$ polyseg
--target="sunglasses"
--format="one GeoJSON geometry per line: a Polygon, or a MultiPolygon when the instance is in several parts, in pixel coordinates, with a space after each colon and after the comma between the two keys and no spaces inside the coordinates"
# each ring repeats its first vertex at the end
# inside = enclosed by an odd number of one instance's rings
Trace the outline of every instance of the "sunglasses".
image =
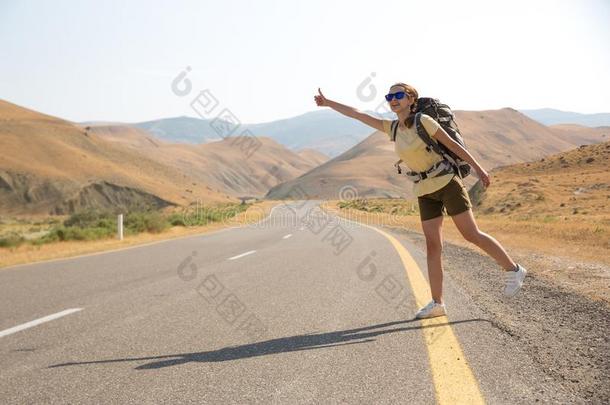
{"type": "Polygon", "coordinates": [[[404,91],[400,91],[395,93],[390,93],[386,95],[385,94],[385,98],[388,102],[395,98],[398,100],[403,99],[404,97],[409,95],[410,94],[404,91]]]}

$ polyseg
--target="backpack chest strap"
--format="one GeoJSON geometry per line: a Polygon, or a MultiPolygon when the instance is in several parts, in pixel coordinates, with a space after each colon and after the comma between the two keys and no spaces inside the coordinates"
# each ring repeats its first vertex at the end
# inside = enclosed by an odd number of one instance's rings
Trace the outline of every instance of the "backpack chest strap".
{"type": "Polygon", "coordinates": [[[443,175],[451,173],[455,173],[454,167],[449,161],[445,160],[441,160],[433,165],[432,167],[427,170],[423,172],[411,171],[404,173],[408,178],[416,183],[424,179],[443,175]]]}

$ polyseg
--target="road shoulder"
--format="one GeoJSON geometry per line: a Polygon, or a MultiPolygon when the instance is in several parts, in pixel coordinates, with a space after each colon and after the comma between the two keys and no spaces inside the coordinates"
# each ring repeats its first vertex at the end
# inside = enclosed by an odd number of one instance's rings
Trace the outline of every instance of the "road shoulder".
{"type": "MultiPolygon", "coordinates": [[[[447,283],[454,283],[466,292],[493,326],[504,333],[514,345],[519,345],[544,373],[540,378],[550,378],[579,398],[588,402],[601,403],[610,403],[610,387],[607,383],[610,379],[610,338],[607,333],[610,322],[610,310],[604,301],[593,300],[550,281],[548,277],[531,272],[521,292],[513,299],[504,298],[501,294],[503,275],[499,266],[486,254],[444,241],[443,262],[447,283]]],[[[425,252],[425,239],[422,234],[404,229],[383,227],[395,234],[404,237],[425,252]]],[[[529,261],[523,260],[525,267],[530,266],[529,261]]]]}
{"type": "Polygon", "coordinates": [[[85,255],[101,253],[141,246],[148,244],[186,237],[214,232],[236,226],[243,226],[255,223],[269,216],[272,209],[284,202],[272,200],[274,201],[263,201],[252,206],[245,212],[239,214],[233,219],[224,223],[213,223],[205,226],[189,227],[172,227],[168,231],[156,234],[148,233],[143,233],[131,236],[127,236],[121,241],[117,239],[107,239],[95,241],[70,241],[51,243],[39,246],[25,245],[18,248],[0,248],[0,270],[18,265],[38,263],[59,259],[72,258],[85,255]]]}

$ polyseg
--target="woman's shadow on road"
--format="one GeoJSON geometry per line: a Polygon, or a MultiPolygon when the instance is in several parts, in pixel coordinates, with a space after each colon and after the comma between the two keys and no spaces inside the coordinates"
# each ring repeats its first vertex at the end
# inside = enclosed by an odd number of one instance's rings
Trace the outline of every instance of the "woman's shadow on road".
{"type": "Polygon", "coordinates": [[[188,353],[181,353],[158,356],[126,358],[78,362],[70,362],[52,365],[47,368],[62,367],[80,365],[152,360],[154,361],[135,367],[138,370],[155,369],[195,362],[221,362],[280,353],[324,348],[329,347],[363,343],[374,341],[374,337],[384,334],[440,327],[469,322],[490,322],[484,319],[470,319],[426,325],[396,327],[388,329],[373,330],[420,321],[416,319],[391,322],[353,329],[326,333],[298,335],[268,340],[254,343],[235,346],[231,346],[216,350],[188,353]]]}

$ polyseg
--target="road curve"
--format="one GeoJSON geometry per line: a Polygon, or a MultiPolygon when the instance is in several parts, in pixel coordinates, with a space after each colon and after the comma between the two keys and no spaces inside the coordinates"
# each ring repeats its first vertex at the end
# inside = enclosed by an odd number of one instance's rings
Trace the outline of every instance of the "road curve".
{"type": "Polygon", "coordinates": [[[277,206],[266,219],[257,224],[116,251],[0,269],[0,397],[3,403],[458,403],[530,403],[535,401],[574,402],[572,394],[544,374],[514,339],[485,316],[475,300],[448,277],[444,280],[449,316],[426,321],[413,320],[414,313],[428,297],[425,253],[402,235],[348,221],[320,210],[318,201],[297,201],[277,206]]]}

